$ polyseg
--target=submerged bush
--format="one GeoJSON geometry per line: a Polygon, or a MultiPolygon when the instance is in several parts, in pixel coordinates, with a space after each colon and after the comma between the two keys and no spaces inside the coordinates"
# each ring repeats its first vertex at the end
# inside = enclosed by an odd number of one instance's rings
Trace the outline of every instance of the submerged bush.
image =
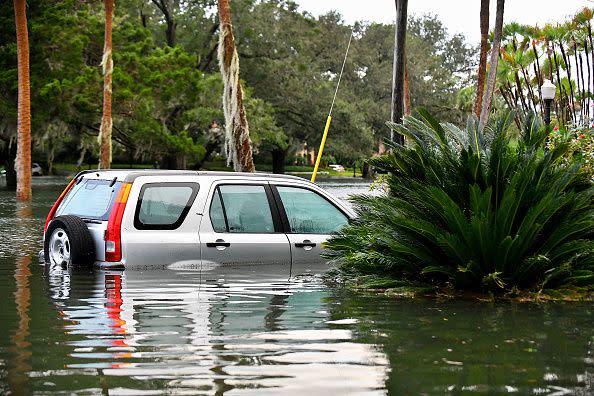
{"type": "Polygon", "coordinates": [[[378,197],[360,196],[353,199],[359,217],[327,242],[326,256],[336,262],[344,272],[390,276],[397,279],[454,287],[458,289],[500,292],[517,289],[537,290],[565,285],[590,285],[594,283],[594,211],[592,182],[581,169],[581,163],[562,161],[569,145],[560,144],[545,152],[546,131],[535,116],[526,119],[519,137],[511,140],[509,127],[514,118],[509,113],[496,118],[481,133],[474,118],[470,118],[465,130],[449,124],[440,124],[425,111],[420,109],[421,119],[406,117],[402,125],[390,124],[392,128],[407,137],[406,146],[394,145],[391,153],[371,160],[372,165],[387,172],[388,195],[378,197]]]}

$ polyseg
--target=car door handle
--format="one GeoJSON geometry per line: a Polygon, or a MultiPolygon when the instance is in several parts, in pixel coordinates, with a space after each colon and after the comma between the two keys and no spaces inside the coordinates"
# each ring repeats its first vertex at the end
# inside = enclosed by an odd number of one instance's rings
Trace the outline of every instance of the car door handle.
{"type": "Polygon", "coordinates": [[[295,247],[301,247],[303,248],[308,247],[312,248],[316,246],[316,243],[314,243],[309,240],[305,240],[302,242],[296,242],[295,245],[294,243],[295,247]]]}
{"type": "Polygon", "coordinates": [[[214,242],[207,242],[206,245],[208,247],[229,247],[230,245],[230,243],[225,241],[221,239],[218,239],[214,242]]]}

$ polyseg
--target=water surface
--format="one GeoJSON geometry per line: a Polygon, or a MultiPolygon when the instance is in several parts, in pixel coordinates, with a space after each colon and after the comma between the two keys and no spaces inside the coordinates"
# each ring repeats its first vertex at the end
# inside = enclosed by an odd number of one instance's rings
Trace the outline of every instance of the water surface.
{"type": "MultiPolygon", "coordinates": [[[[59,178],[34,178],[34,203],[30,206],[16,205],[12,193],[0,187],[0,297],[3,304],[0,314],[0,393],[31,394],[258,394],[293,394],[298,395],[369,394],[420,395],[464,394],[589,395],[594,393],[594,315],[592,303],[494,304],[461,301],[401,300],[374,295],[363,295],[325,286],[317,275],[326,268],[290,277],[286,268],[272,266],[141,271],[101,271],[76,268],[55,268],[38,264],[35,254],[39,251],[45,215],[66,181],[59,178]]],[[[367,191],[367,184],[321,180],[321,184],[338,196],[367,191]]]]}

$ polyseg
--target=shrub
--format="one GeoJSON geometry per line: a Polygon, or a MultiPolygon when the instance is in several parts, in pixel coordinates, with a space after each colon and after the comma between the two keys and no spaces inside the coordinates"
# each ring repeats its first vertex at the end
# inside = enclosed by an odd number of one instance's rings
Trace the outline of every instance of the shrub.
{"type": "Polygon", "coordinates": [[[569,145],[569,150],[564,154],[563,159],[567,164],[575,160],[582,162],[582,171],[586,173],[589,177],[594,178],[594,128],[581,126],[557,129],[555,129],[549,136],[547,144],[549,148],[553,148],[559,144],[566,143],[569,145]]]}
{"type": "Polygon", "coordinates": [[[390,124],[391,128],[406,136],[407,145],[393,145],[392,153],[370,160],[371,165],[389,172],[386,181],[389,193],[381,197],[359,196],[353,199],[358,218],[327,241],[326,256],[336,262],[344,272],[390,276],[397,279],[454,287],[458,289],[500,292],[514,289],[537,290],[571,284],[577,285],[594,284],[593,227],[594,223],[593,188],[591,181],[581,170],[581,163],[576,160],[568,162],[562,159],[569,149],[569,144],[561,143],[545,152],[546,131],[535,116],[528,116],[517,140],[510,140],[508,129],[514,117],[508,113],[495,118],[481,134],[475,118],[470,118],[464,130],[450,124],[440,124],[424,110],[420,110],[421,119],[406,117],[402,125],[390,124]]]}

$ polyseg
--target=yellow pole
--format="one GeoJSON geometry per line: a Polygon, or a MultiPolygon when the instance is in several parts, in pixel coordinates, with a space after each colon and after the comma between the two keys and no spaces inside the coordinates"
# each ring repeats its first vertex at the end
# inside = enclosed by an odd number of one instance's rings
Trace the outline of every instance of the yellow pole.
{"type": "Polygon", "coordinates": [[[330,114],[329,113],[326,123],[323,135],[320,146],[315,165],[311,180],[312,183],[315,182],[316,177],[321,159],[323,152],[325,144],[332,118],[330,114]]]}

